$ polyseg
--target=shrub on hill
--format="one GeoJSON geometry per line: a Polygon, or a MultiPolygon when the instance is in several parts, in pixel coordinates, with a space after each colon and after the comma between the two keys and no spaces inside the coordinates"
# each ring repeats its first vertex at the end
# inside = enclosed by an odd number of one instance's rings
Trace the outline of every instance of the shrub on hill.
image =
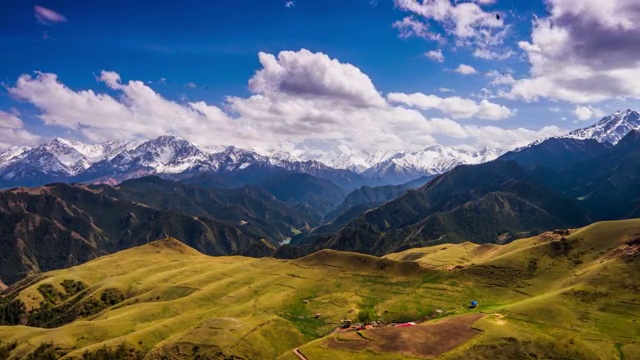
{"type": "Polygon", "coordinates": [[[80,282],[71,283],[67,281],[65,288],[66,294],[59,293],[51,284],[40,285],[38,289],[43,296],[45,300],[41,302],[39,307],[27,311],[24,303],[18,299],[11,301],[0,302],[0,325],[24,325],[48,328],[55,328],[74,321],[79,318],[92,316],[123,301],[125,296],[120,290],[113,288],[105,289],[100,296],[100,298],[92,297],[87,298],[88,290],[82,290],[71,298],[69,296],[80,289],[85,289],[86,285],[80,282]],[[61,303],[60,300],[68,300],[61,303]]]}
{"type": "Polygon", "coordinates": [[[66,279],[61,282],[61,286],[64,288],[66,293],[70,296],[76,295],[77,294],[84,290],[87,286],[83,282],[66,279]]]}
{"type": "Polygon", "coordinates": [[[26,359],[29,360],[55,360],[59,359],[62,354],[58,354],[59,348],[55,347],[52,343],[45,342],[40,345],[36,350],[28,355],[26,359]]]}
{"type": "Polygon", "coordinates": [[[104,346],[100,349],[93,352],[84,352],[82,355],[82,360],[141,360],[144,356],[138,351],[133,348],[129,348],[123,343],[114,349],[104,346]]]}
{"type": "Polygon", "coordinates": [[[364,308],[359,311],[358,316],[357,316],[359,321],[363,323],[369,323],[375,320],[376,315],[374,310],[370,308],[364,308]]]}
{"type": "Polygon", "coordinates": [[[0,360],[8,360],[9,358],[10,352],[16,348],[17,347],[17,343],[18,342],[14,341],[13,342],[5,344],[4,344],[0,342],[0,360]]]}

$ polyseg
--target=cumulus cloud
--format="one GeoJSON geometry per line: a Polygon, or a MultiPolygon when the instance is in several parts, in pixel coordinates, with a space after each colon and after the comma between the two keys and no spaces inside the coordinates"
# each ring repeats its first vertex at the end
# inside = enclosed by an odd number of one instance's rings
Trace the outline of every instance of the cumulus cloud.
{"type": "Polygon", "coordinates": [[[469,65],[464,64],[460,64],[454,71],[461,74],[466,75],[474,74],[477,73],[476,69],[469,65]]]}
{"type": "MultiPolygon", "coordinates": [[[[399,29],[401,36],[417,36],[432,40],[439,33],[427,31],[431,25],[438,26],[447,36],[453,40],[456,46],[466,46],[474,50],[474,56],[490,59],[503,59],[511,56],[512,52],[503,50],[502,45],[509,29],[504,22],[504,14],[484,11],[480,5],[486,5],[491,2],[486,0],[476,2],[444,0],[394,0],[396,7],[413,14],[396,23],[408,23],[404,26],[393,25],[399,29]],[[413,29],[421,29],[420,33],[413,29]]],[[[444,40],[442,36],[438,36],[438,40],[444,40]]]]}
{"type": "Polygon", "coordinates": [[[441,50],[439,49],[437,50],[432,50],[427,52],[426,51],[424,55],[428,58],[437,62],[442,62],[446,59],[445,58],[441,50]]]}
{"type": "Polygon", "coordinates": [[[118,73],[111,71],[105,71],[103,70],[98,78],[99,80],[103,82],[109,87],[113,89],[118,89],[122,86],[121,81],[120,75],[118,73]]]}
{"type": "MultiPolygon", "coordinates": [[[[505,107],[485,101],[477,102],[459,97],[445,98],[421,94],[389,94],[389,100],[378,91],[369,77],[353,65],[333,59],[324,54],[301,50],[296,52],[286,51],[275,54],[259,53],[260,67],[249,81],[250,97],[228,96],[220,106],[200,101],[175,102],[167,99],[141,81],[134,80],[124,81],[117,72],[103,70],[97,80],[110,88],[110,93],[71,89],[61,82],[55,74],[45,73],[22,75],[8,91],[11,95],[34,105],[40,110],[39,118],[46,124],[67,128],[81,140],[98,141],[109,139],[151,138],[171,133],[202,145],[234,145],[242,147],[277,147],[281,144],[313,144],[319,148],[344,147],[365,150],[383,150],[417,149],[434,144],[442,137],[454,138],[470,146],[484,146],[498,132],[501,139],[493,141],[509,148],[528,138],[530,142],[551,130],[502,129],[482,126],[467,126],[446,118],[428,119],[419,109],[437,109],[454,118],[470,118],[502,119],[512,115],[512,111],[505,107]]],[[[6,122],[17,126],[16,119],[6,122]]]]}
{"type": "Polygon", "coordinates": [[[0,149],[8,148],[12,146],[29,145],[33,145],[38,142],[40,138],[24,129],[23,121],[15,114],[2,111],[0,111],[0,149]]]}
{"type": "Polygon", "coordinates": [[[543,139],[567,134],[567,130],[556,126],[546,126],[538,130],[534,130],[522,128],[512,129],[506,129],[494,126],[486,126],[482,127],[476,126],[467,126],[466,129],[469,137],[474,138],[474,144],[479,147],[486,146],[503,149],[511,149],[515,146],[516,147],[526,146],[536,139],[543,139]]]}
{"type": "Polygon", "coordinates": [[[36,5],[34,8],[35,14],[35,18],[41,23],[47,25],[55,23],[65,22],[67,21],[66,17],[59,13],[50,9],[36,5]]]}
{"type": "Polygon", "coordinates": [[[505,72],[507,73],[503,73],[493,70],[491,71],[490,71],[486,74],[491,80],[489,84],[493,86],[509,85],[514,83],[515,81],[511,73],[505,72]]]}
{"type": "Polygon", "coordinates": [[[234,134],[229,118],[211,118],[191,107],[186,107],[164,98],[140,81],[131,81],[125,84],[121,82],[119,73],[103,71],[98,79],[122,96],[117,99],[105,94],[96,93],[92,90],[74,91],[58,81],[57,75],[48,73],[36,73],[35,76],[23,75],[18,79],[14,87],[8,89],[9,93],[18,98],[30,102],[43,112],[39,115],[46,125],[56,125],[77,131],[80,136],[91,141],[107,138],[150,138],[170,133],[190,138],[194,141],[206,140],[207,134],[218,131],[234,134]]]}
{"type": "Polygon", "coordinates": [[[7,129],[14,129],[21,128],[23,127],[23,123],[21,119],[16,115],[8,112],[0,111],[0,128],[7,129]]]}
{"type": "Polygon", "coordinates": [[[518,46],[527,54],[531,68],[529,77],[519,80],[514,85],[508,96],[532,101],[542,97],[563,100],[579,104],[593,103],[616,98],[640,98],[640,83],[636,80],[640,75],[640,48],[636,40],[640,38],[640,3],[636,0],[547,0],[550,10],[550,16],[534,21],[531,37],[531,41],[521,41],[518,46]]]}
{"type": "Polygon", "coordinates": [[[430,31],[428,24],[425,23],[418,20],[412,16],[408,16],[400,20],[393,23],[393,27],[397,29],[401,38],[408,38],[414,36],[429,40],[441,42],[444,40],[440,34],[430,31]]]}
{"type": "Polygon", "coordinates": [[[282,51],[276,56],[263,52],[259,52],[259,61],[263,68],[257,72],[249,82],[249,87],[252,92],[262,94],[267,97],[276,96],[292,96],[304,98],[321,98],[336,102],[346,102],[364,106],[383,106],[385,103],[383,98],[374,86],[370,78],[353,65],[342,63],[335,59],[330,59],[327,55],[320,53],[313,53],[305,49],[296,52],[290,51],[282,51]]]}
{"type": "Polygon", "coordinates": [[[578,119],[582,121],[586,121],[590,120],[594,118],[601,118],[605,116],[605,114],[602,110],[595,108],[590,105],[586,106],[577,106],[573,112],[573,113],[578,119]]]}
{"type": "Polygon", "coordinates": [[[436,109],[446,114],[455,118],[477,118],[489,120],[503,120],[513,116],[513,111],[506,107],[484,100],[477,102],[473,100],[456,96],[444,98],[434,95],[427,95],[420,93],[407,94],[401,93],[391,93],[386,96],[392,102],[406,105],[424,110],[436,109]]]}

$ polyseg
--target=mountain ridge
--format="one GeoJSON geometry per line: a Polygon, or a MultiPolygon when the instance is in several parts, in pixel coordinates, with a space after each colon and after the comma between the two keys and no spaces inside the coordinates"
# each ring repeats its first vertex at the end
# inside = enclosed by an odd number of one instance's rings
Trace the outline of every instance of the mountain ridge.
{"type": "MultiPolygon", "coordinates": [[[[37,186],[59,181],[99,182],[115,184],[128,179],[149,175],[160,175],[175,178],[184,178],[201,174],[226,174],[243,171],[249,167],[270,168],[309,174],[327,179],[348,190],[354,190],[363,185],[397,185],[422,177],[442,174],[460,165],[485,163],[505,154],[502,150],[487,148],[477,151],[469,151],[458,147],[432,146],[420,150],[378,151],[371,153],[346,149],[325,152],[298,150],[286,151],[271,149],[243,149],[232,146],[200,147],[170,134],[145,141],[127,141],[119,140],[93,144],[85,144],[78,141],[56,138],[34,147],[13,147],[0,152],[0,187],[27,186],[37,186]]],[[[640,113],[627,108],[603,118],[595,124],[554,138],[592,139],[600,143],[617,144],[629,131],[640,129],[640,113]]],[[[547,140],[543,139],[512,151],[518,152],[547,140]]]]}

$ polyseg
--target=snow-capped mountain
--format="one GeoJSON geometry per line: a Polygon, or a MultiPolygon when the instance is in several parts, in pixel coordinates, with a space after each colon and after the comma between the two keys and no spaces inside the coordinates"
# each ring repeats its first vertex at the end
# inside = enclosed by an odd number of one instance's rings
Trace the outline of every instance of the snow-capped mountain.
{"type": "Polygon", "coordinates": [[[347,188],[354,188],[365,184],[374,185],[409,181],[422,176],[442,173],[460,164],[471,164],[490,160],[498,156],[499,152],[490,149],[475,153],[447,147],[437,146],[414,152],[406,151],[399,152],[379,151],[374,153],[346,150],[337,152],[297,151],[287,152],[276,150],[262,151],[232,147],[199,147],[185,140],[172,136],[163,136],[144,142],[113,141],[97,144],[86,144],[71,140],[56,138],[34,148],[12,148],[0,153],[0,179],[3,187],[21,185],[37,185],[55,181],[105,182],[116,183],[127,179],[156,174],[181,177],[202,173],[224,173],[247,172],[250,166],[255,172],[275,169],[308,174],[331,180],[347,188]]]}
{"type": "MultiPolygon", "coordinates": [[[[595,124],[590,126],[572,131],[567,134],[553,137],[558,139],[567,138],[581,140],[591,139],[601,143],[606,142],[615,145],[630,132],[633,130],[640,130],[640,113],[630,109],[623,111],[617,111],[610,115],[603,118],[595,124]]],[[[525,146],[514,149],[513,152],[518,152],[542,143],[551,138],[539,139],[525,146]]]]}
{"type": "Polygon", "coordinates": [[[62,139],[58,139],[67,143],[67,145],[73,148],[84,156],[89,162],[94,163],[105,159],[109,160],[124,151],[133,149],[140,145],[142,141],[134,141],[116,140],[93,144],[85,144],[77,141],[62,139]]]}
{"type": "Polygon", "coordinates": [[[466,151],[462,149],[437,145],[417,151],[379,151],[372,153],[356,150],[348,149],[341,151],[333,151],[325,152],[317,150],[309,151],[303,151],[295,150],[291,152],[285,152],[274,150],[261,151],[265,156],[290,161],[317,161],[335,169],[345,169],[372,178],[390,179],[392,183],[410,181],[419,177],[440,174],[447,171],[460,164],[473,164],[493,160],[504,152],[497,149],[486,148],[478,152],[466,151]]]}
{"type": "Polygon", "coordinates": [[[113,142],[95,145],[87,145],[73,141],[59,138],[55,138],[34,148],[12,148],[0,154],[0,179],[4,182],[11,185],[37,185],[43,182],[64,181],[85,171],[92,165],[93,161],[109,156],[111,152],[119,152],[126,146],[124,142],[113,142]]]}
{"type": "Polygon", "coordinates": [[[577,139],[593,139],[599,142],[608,142],[615,145],[632,130],[640,130],[640,114],[636,111],[629,109],[625,111],[619,111],[605,117],[595,124],[591,126],[573,131],[566,136],[567,137],[577,139]]]}
{"type": "Polygon", "coordinates": [[[410,151],[399,152],[385,160],[380,162],[363,172],[363,175],[370,177],[379,177],[395,183],[400,183],[407,182],[422,176],[435,175],[441,174],[450,170],[459,165],[468,164],[477,164],[493,160],[501,155],[503,151],[491,148],[486,148],[476,152],[472,152],[461,149],[436,145],[418,151],[408,152],[410,151]]]}
{"type": "MultiPolygon", "coordinates": [[[[332,152],[326,153],[316,159],[332,167],[346,169],[359,173],[363,173],[368,169],[383,161],[388,159],[398,154],[396,151],[388,151],[382,150],[371,153],[363,151],[351,150],[347,150],[342,152],[332,152]]],[[[309,154],[305,154],[301,156],[309,156],[309,154]]]]}
{"type": "MultiPolygon", "coordinates": [[[[277,170],[304,173],[331,180],[346,188],[354,188],[366,184],[371,185],[404,183],[424,176],[441,174],[461,164],[476,164],[494,160],[505,151],[489,148],[477,152],[453,147],[433,146],[417,151],[378,151],[373,153],[345,148],[328,151],[297,149],[291,151],[250,149],[223,146],[201,147],[174,136],[163,136],[148,141],[112,141],[96,144],[87,144],[71,140],[56,138],[33,148],[16,147],[0,152],[0,187],[21,186],[34,186],[56,181],[112,182],[154,174],[160,174],[181,178],[203,173],[233,174],[242,173],[241,178],[255,180],[277,170]]],[[[640,130],[640,113],[631,110],[617,112],[604,118],[592,126],[576,130],[560,138],[589,139],[615,144],[633,129],[640,130]]]]}
{"type": "Polygon", "coordinates": [[[26,158],[33,157],[51,157],[55,159],[52,163],[42,163],[43,168],[41,170],[46,171],[48,170],[61,171],[69,175],[75,175],[87,169],[93,163],[105,159],[109,159],[136,144],[128,141],[111,141],[103,143],[89,145],[76,141],[59,138],[55,138],[34,148],[24,147],[14,147],[0,153],[0,170],[14,163],[23,162],[26,158]]]}
{"type": "Polygon", "coordinates": [[[0,151],[0,169],[9,165],[15,160],[22,154],[30,149],[29,147],[19,146],[15,146],[17,147],[12,147],[2,151],[0,151]]]}
{"type": "Polygon", "coordinates": [[[122,180],[154,174],[175,174],[187,172],[210,171],[215,171],[216,167],[211,161],[211,155],[203,151],[188,141],[171,136],[161,136],[161,137],[141,143],[137,147],[124,150],[112,157],[106,157],[87,168],[77,179],[83,181],[105,181],[111,179],[116,182],[122,180]]]}

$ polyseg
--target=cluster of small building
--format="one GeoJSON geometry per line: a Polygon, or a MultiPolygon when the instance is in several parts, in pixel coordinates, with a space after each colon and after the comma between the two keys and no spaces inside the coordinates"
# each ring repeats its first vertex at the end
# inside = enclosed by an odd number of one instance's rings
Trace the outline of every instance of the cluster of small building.
{"type": "Polygon", "coordinates": [[[341,326],[334,331],[336,332],[345,332],[365,330],[386,327],[407,327],[414,326],[418,324],[432,319],[444,313],[444,310],[438,309],[428,316],[420,320],[413,321],[409,322],[391,323],[386,323],[378,320],[365,324],[359,323],[355,323],[351,320],[341,320],[341,326]]]}

